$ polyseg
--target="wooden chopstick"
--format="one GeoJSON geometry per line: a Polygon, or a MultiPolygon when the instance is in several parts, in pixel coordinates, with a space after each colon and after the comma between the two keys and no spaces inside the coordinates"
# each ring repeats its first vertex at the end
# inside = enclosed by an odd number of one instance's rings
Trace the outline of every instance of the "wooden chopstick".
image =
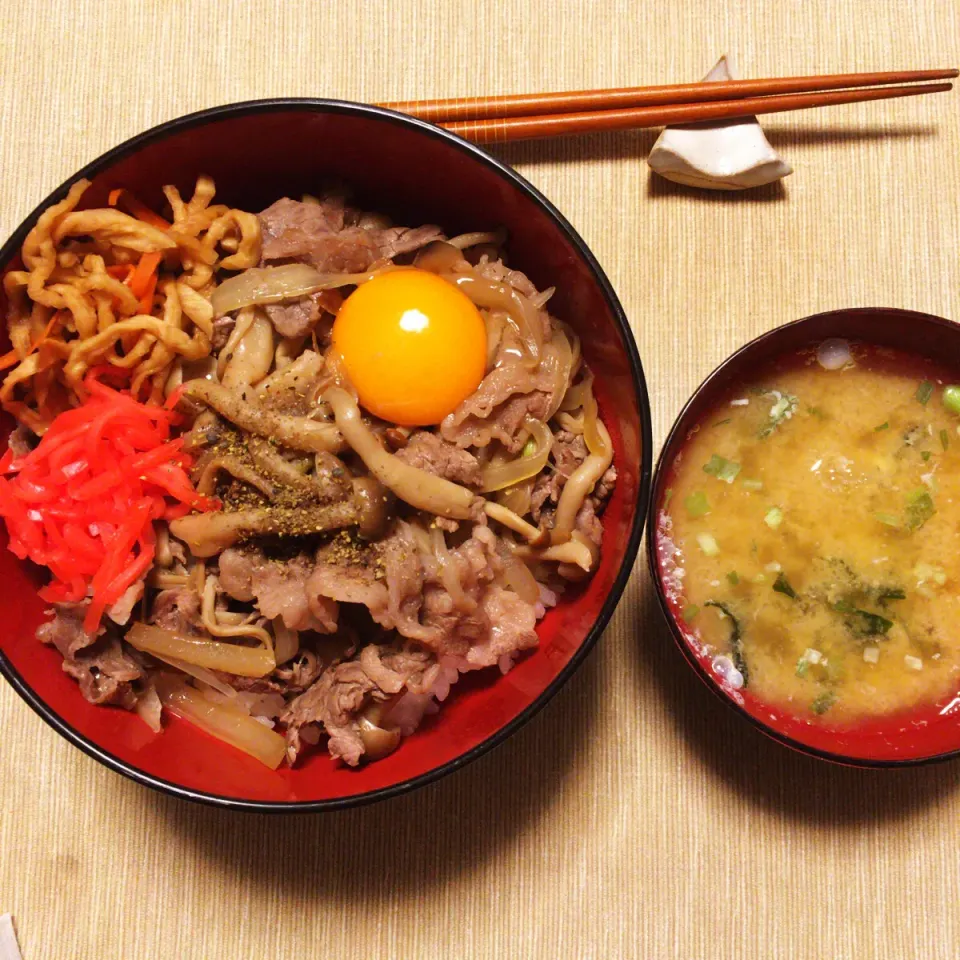
{"type": "Polygon", "coordinates": [[[435,123],[448,123],[471,120],[545,115],[739,99],[761,96],[955,79],[960,73],[957,69],[864,73],[692,83],[597,90],[489,97],[425,100],[385,103],[380,105],[435,123]]]}
{"type": "Polygon", "coordinates": [[[913,96],[950,91],[953,85],[949,83],[812,93],[802,93],[728,100],[536,116],[472,120],[439,124],[447,129],[478,144],[495,143],[577,134],[634,129],[717,120],[843,104],[913,96]]]}

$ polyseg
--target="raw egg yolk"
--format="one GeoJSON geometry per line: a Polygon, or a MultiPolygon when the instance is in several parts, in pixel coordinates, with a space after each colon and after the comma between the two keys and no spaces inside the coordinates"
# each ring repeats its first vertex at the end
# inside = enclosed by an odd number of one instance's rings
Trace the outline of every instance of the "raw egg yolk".
{"type": "Polygon", "coordinates": [[[332,330],[332,346],[359,397],[360,404],[376,417],[405,426],[436,425],[476,389],[484,375],[486,360],[486,331],[484,321],[474,304],[454,285],[427,271],[414,268],[401,268],[380,275],[358,287],[341,305],[332,330]]]}

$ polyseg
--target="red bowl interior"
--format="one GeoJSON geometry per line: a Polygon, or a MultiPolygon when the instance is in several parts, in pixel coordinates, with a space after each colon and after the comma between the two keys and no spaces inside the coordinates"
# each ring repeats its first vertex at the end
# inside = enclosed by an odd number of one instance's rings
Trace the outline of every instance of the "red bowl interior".
{"type": "MultiPolygon", "coordinates": [[[[30,704],[71,741],[113,768],[140,781],[196,799],[273,809],[316,809],[376,799],[424,783],[468,761],[507,736],[551,697],[589,651],[613,610],[632,567],[642,531],[650,473],[650,414],[636,348],[611,285],[573,228],[527,182],[477,148],[431,126],[374,108],[320,101],[275,101],[221,108],[167,124],[117,148],[79,173],[94,180],[84,205],[99,206],[113,187],[128,187],[155,209],[162,205],[161,185],[173,182],[188,195],[198,174],[207,173],[216,180],[218,201],[256,211],[281,196],[316,191],[323,181],[335,178],[352,186],[358,204],[407,224],[440,223],[448,233],[505,226],[509,232],[509,260],[541,287],[558,286],[550,308],[579,332],[587,360],[595,372],[601,410],[613,438],[620,478],[606,515],[602,564],[586,588],[551,612],[540,625],[540,647],[504,677],[491,670],[462,680],[442,710],[388,758],[356,770],[341,767],[319,750],[293,768],[273,772],[176,718],[156,737],[137,717],[117,709],[90,706],[60,668],[60,656],[33,638],[45,607],[36,594],[40,572],[0,549],[0,616],[7,626],[0,637],[0,668],[30,704]]],[[[65,195],[67,183],[36,210],[0,251],[0,267],[9,266],[40,210],[65,195]]]]}
{"type": "Polygon", "coordinates": [[[897,309],[850,309],[821,314],[786,325],[757,338],[728,359],[703,382],[680,415],[663,448],[653,481],[651,531],[648,541],[648,558],[658,597],[679,648],[704,682],[725,701],[775,739],[809,754],[844,763],[869,766],[887,766],[943,759],[960,755],[960,690],[929,706],[865,722],[854,727],[833,727],[820,721],[816,723],[771,706],[746,690],[736,692],[736,699],[715,681],[708,655],[699,652],[692,633],[683,620],[681,605],[665,591],[663,562],[668,550],[663,523],[664,494],[674,481],[675,462],[691,431],[737,383],[751,377],[755,371],[772,361],[834,336],[895,348],[939,362],[960,355],[960,325],[933,316],[897,309]]]}

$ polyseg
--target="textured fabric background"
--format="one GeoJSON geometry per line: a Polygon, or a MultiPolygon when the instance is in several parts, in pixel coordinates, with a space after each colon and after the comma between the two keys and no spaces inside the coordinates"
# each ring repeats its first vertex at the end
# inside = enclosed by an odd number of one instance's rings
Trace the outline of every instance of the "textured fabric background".
{"type": "MultiPolygon", "coordinates": [[[[15,913],[26,960],[85,958],[655,958],[794,960],[824,958],[956,960],[960,952],[960,764],[893,772],[851,772],[797,756],[757,735],[708,695],[679,658],[655,608],[645,569],[640,567],[594,656],[552,705],[512,741],[454,777],[394,802],[336,815],[294,818],[231,815],[166,799],[108,772],[57,737],[3,684],[0,691],[0,910],[15,913]]],[[[726,50],[745,76],[951,66],[960,61],[959,0],[680,0],[640,3],[623,0],[314,2],[183,0],[3,0],[0,36],[0,234],[7,235],[49,190],[98,153],[154,123],[222,102],[277,95],[323,95],[368,101],[695,80],[726,50]]],[[[651,179],[644,162],[652,132],[524,145],[498,151],[560,206],[596,251],[631,316],[651,388],[657,443],[691,390],[723,358],[755,334],[827,307],[863,305],[905,306],[960,319],[960,115],[956,95],[787,115],[769,120],[770,139],[797,170],[782,187],[738,196],[690,193],[651,179]]]]}

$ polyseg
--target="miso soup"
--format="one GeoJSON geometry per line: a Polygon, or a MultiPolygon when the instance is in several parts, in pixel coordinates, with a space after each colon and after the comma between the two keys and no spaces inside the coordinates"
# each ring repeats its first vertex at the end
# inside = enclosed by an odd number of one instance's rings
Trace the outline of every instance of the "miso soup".
{"type": "Polygon", "coordinates": [[[737,386],[695,428],[675,460],[657,525],[667,593],[680,607],[686,632],[708,654],[727,688],[746,688],[764,701],[815,722],[847,724],[936,702],[960,691],[960,419],[949,372],[921,358],[869,345],[840,343],[840,369],[825,369],[813,349],[783,358],[737,386]]]}

